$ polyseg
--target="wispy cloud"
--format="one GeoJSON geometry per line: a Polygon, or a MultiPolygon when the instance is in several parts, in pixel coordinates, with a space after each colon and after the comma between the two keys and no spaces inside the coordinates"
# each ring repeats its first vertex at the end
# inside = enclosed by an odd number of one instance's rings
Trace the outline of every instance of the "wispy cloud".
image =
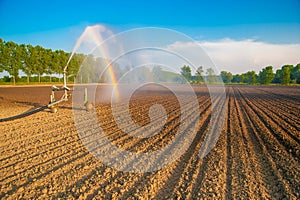
{"type": "MultiPolygon", "coordinates": [[[[262,68],[269,65],[273,66],[276,69],[280,67],[285,64],[294,64],[300,63],[300,44],[273,44],[256,41],[252,39],[240,40],[241,41],[230,39],[223,39],[218,41],[199,41],[198,43],[207,54],[214,63],[219,70],[223,70],[230,71],[234,73],[242,73],[251,70],[258,72],[262,68]]],[[[187,54],[195,54],[195,50],[200,47],[195,43],[176,42],[168,46],[168,49],[179,52],[183,51],[187,54]]],[[[201,62],[199,59],[199,63],[201,62]]]]}

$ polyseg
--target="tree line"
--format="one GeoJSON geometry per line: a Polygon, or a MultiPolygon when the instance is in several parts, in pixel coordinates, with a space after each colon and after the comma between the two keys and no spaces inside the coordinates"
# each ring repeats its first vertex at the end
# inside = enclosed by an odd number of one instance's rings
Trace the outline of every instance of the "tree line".
{"type": "MultiPolygon", "coordinates": [[[[22,44],[18,45],[17,43],[11,41],[7,42],[3,41],[0,37],[0,72],[7,71],[11,77],[5,77],[2,79],[11,80],[14,84],[20,80],[20,71],[27,75],[26,82],[30,84],[30,80],[36,80],[34,81],[41,82],[42,74],[47,74],[51,83],[52,81],[52,77],[54,74],[59,76],[54,79],[60,81],[60,75],[61,75],[70,55],[71,54],[61,50],[57,50],[47,49],[40,46],[39,45],[35,46],[22,44]],[[37,76],[33,79],[32,76],[37,76]]],[[[83,54],[75,54],[68,67],[68,71],[72,74],[77,74],[79,68],[78,67],[83,61],[87,56],[83,54]]]]}
{"type": "Polygon", "coordinates": [[[213,83],[223,82],[226,84],[233,83],[256,84],[282,84],[286,85],[291,84],[300,84],[300,63],[294,66],[292,65],[284,65],[274,73],[272,66],[268,66],[264,68],[257,74],[253,71],[249,71],[245,73],[241,74],[237,74],[233,75],[231,72],[225,71],[221,71],[219,75],[214,72],[213,68],[209,68],[204,71],[202,66],[198,67],[194,75],[192,75],[190,67],[185,65],[181,68],[181,75],[185,78],[187,82],[194,83],[200,83],[204,82],[213,83]]]}
{"type": "MultiPolygon", "coordinates": [[[[30,83],[33,82],[43,82],[61,82],[60,78],[64,68],[71,54],[62,50],[57,50],[47,49],[40,46],[33,46],[29,44],[18,44],[11,41],[5,42],[0,37],[0,72],[7,71],[11,77],[5,76],[1,80],[5,82],[13,82],[14,85],[17,81],[30,83]],[[25,77],[20,77],[20,70],[27,76],[25,77]]],[[[198,67],[194,75],[188,65],[183,66],[180,73],[184,79],[175,74],[164,71],[160,66],[154,66],[151,71],[143,68],[137,71],[137,75],[139,79],[146,79],[145,74],[151,73],[154,81],[168,81],[179,82],[202,83],[206,82],[213,83],[221,82],[228,83],[263,84],[300,84],[300,63],[295,66],[291,65],[284,65],[274,73],[272,65],[264,68],[257,74],[253,71],[249,71],[245,73],[232,75],[232,72],[222,71],[217,75],[212,68],[208,68],[205,72],[202,66],[198,67]]],[[[68,77],[69,81],[74,81],[74,77],[78,74],[79,70],[83,70],[79,79],[83,82],[98,82],[101,75],[100,82],[105,82],[107,78],[103,73],[108,62],[105,58],[96,58],[92,55],[78,54],[74,54],[68,66],[68,77]]],[[[123,69],[116,63],[113,66],[117,78],[121,76],[124,70],[128,72],[128,66],[123,69]]]]}

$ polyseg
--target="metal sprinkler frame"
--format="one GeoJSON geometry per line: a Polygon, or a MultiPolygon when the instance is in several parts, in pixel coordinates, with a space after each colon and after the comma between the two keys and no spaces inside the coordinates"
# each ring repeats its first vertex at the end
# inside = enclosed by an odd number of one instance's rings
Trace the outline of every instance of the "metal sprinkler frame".
{"type": "MultiPolygon", "coordinates": [[[[63,78],[64,82],[62,87],[58,87],[54,85],[53,85],[51,89],[52,89],[50,96],[50,100],[49,104],[45,105],[27,112],[13,116],[5,118],[0,118],[0,122],[10,121],[13,120],[25,117],[49,108],[52,113],[56,113],[58,111],[56,105],[62,102],[66,101],[70,98],[68,97],[72,95],[67,93],[70,91],[73,91],[68,87],[67,86],[67,80],[66,71],[68,66],[66,65],[63,72],[63,78]],[[58,91],[64,91],[63,95],[59,98],[61,99],[56,100],[55,96],[55,92],[57,92],[58,91]]],[[[84,100],[83,104],[85,107],[86,111],[88,111],[92,110],[94,106],[93,105],[92,103],[88,101],[87,94],[87,88],[85,88],[84,96],[84,100]]]]}
{"type": "MultiPolygon", "coordinates": [[[[48,109],[49,107],[52,113],[56,113],[57,111],[57,109],[55,105],[65,101],[68,101],[68,97],[70,96],[67,92],[72,90],[68,87],[67,86],[67,69],[68,65],[66,65],[63,71],[63,81],[64,79],[63,87],[58,87],[54,85],[51,87],[52,91],[50,97],[50,102],[48,105],[48,109]],[[59,100],[56,100],[55,97],[55,92],[58,91],[64,91],[64,93],[59,100]]],[[[88,101],[87,94],[87,88],[85,88],[84,96],[84,100],[83,104],[88,112],[90,110],[94,107],[92,103],[88,101]]]]}
{"type": "Polygon", "coordinates": [[[68,101],[68,97],[71,96],[67,92],[71,90],[68,86],[67,88],[66,72],[67,66],[64,68],[63,75],[63,81],[64,79],[63,87],[58,87],[54,85],[53,85],[51,89],[52,89],[50,97],[50,103],[48,104],[48,108],[50,108],[52,113],[56,113],[57,111],[57,107],[56,109],[55,105],[64,101],[68,101]],[[64,93],[59,100],[56,100],[55,97],[55,91],[64,91],[64,93]]]}

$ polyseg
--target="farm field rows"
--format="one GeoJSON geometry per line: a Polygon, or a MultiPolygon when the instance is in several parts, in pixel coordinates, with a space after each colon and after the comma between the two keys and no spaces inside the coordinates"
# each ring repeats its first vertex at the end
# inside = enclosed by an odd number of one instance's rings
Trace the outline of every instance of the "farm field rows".
{"type": "MultiPolygon", "coordinates": [[[[216,104],[211,104],[210,96],[206,87],[202,86],[193,86],[199,105],[199,111],[188,101],[184,102],[186,106],[184,111],[188,114],[199,112],[200,117],[197,123],[197,134],[186,152],[178,159],[162,169],[153,172],[141,173],[122,172],[101,163],[87,150],[77,132],[78,128],[89,128],[93,126],[88,114],[75,125],[71,101],[59,105],[58,112],[54,114],[46,110],[24,118],[0,123],[0,199],[40,198],[67,199],[89,198],[106,199],[196,199],[204,198],[221,199],[300,199],[300,87],[230,86],[226,86],[226,97],[224,101],[216,94],[216,104]],[[212,109],[218,110],[220,106],[224,106],[226,112],[221,116],[225,118],[220,137],[211,152],[202,159],[198,156],[200,148],[209,129],[209,123],[212,109]]],[[[138,90],[131,98],[129,107],[132,120],[141,127],[151,122],[148,114],[149,108],[155,104],[160,104],[165,108],[167,115],[166,123],[162,130],[150,138],[135,138],[121,131],[113,118],[110,102],[105,101],[97,102],[95,109],[98,121],[109,140],[119,148],[134,152],[151,152],[166,146],[175,136],[178,129],[178,124],[182,121],[187,125],[197,119],[181,116],[180,105],[174,94],[164,88],[151,86],[138,90]]],[[[49,87],[0,87],[0,118],[8,117],[47,104],[51,90],[49,87]]],[[[105,90],[105,86],[98,86],[96,95],[101,95],[101,91],[105,90]]],[[[159,124],[161,114],[157,112],[155,121],[159,124]]],[[[87,132],[86,137],[93,137],[93,132],[87,132]]],[[[155,133],[158,128],[153,126],[151,131],[155,133]]],[[[81,114],[85,115],[86,111],[82,109],[81,114]]]]}

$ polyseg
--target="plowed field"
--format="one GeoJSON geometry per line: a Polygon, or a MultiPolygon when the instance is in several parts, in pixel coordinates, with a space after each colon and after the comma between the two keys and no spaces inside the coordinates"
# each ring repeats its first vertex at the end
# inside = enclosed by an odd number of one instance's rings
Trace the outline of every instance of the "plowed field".
{"type": "MultiPolygon", "coordinates": [[[[76,199],[80,198],[89,199],[206,199],[300,199],[300,87],[226,86],[226,101],[212,104],[206,87],[200,86],[193,86],[198,99],[200,116],[197,134],[186,152],[178,159],[160,170],[144,173],[133,173],[119,171],[100,162],[87,150],[79,136],[75,125],[71,101],[59,105],[57,114],[52,113],[47,110],[19,119],[0,123],[0,199],[49,199],[76,199]],[[202,159],[198,155],[209,125],[211,110],[221,105],[226,108],[224,113],[225,121],[221,134],[215,146],[209,154],[202,159]]],[[[150,121],[148,114],[151,105],[160,104],[165,108],[167,115],[166,123],[162,130],[152,137],[145,139],[135,138],[126,134],[119,130],[111,114],[111,106],[105,100],[97,102],[95,109],[100,124],[110,141],[118,147],[135,152],[143,152],[154,151],[166,145],[174,136],[178,127],[178,123],[183,120],[187,124],[195,119],[183,118],[180,114],[180,106],[173,93],[158,87],[154,87],[146,91],[142,89],[135,93],[130,102],[130,114],[134,122],[141,126],[147,125],[150,121]]],[[[48,103],[51,88],[45,87],[0,87],[0,119],[21,113],[48,103]]],[[[186,102],[188,106],[187,112],[194,112],[193,107],[186,102]]],[[[98,95],[107,86],[98,86],[98,95]]],[[[88,120],[82,122],[81,126],[89,126],[88,120]]]]}

